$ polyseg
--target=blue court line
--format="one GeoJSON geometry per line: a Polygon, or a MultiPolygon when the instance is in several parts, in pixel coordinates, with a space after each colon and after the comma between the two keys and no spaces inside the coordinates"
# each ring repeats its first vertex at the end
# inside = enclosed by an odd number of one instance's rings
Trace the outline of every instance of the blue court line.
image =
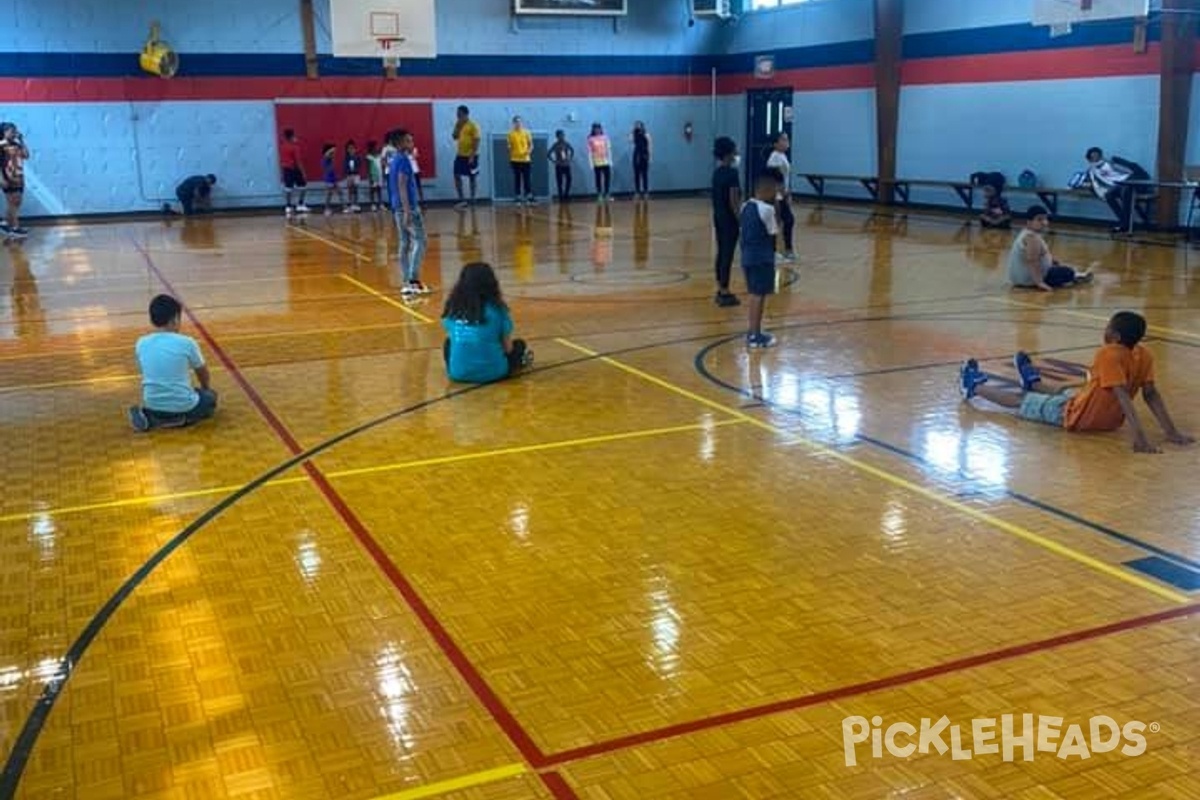
{"type": "MultiPolygon", "coordinates": [[[[996,493],[1096,532],[1102,535],[1183,566],[1200,570],[1200,563],[1097,522],[1085,518],[1025,494],[1005,488],[998,488],[960,468],[953,471],[966,482],[989,492],[996,493]]],[[[770,408],[803,417],[804,411],[783,405],[719,378],[709,370],[706,361],[712,351],[731,342],[743,340],[743,333],[718,340],[707,345],[698,352],[694,359],[694,367],[699,375],[714,385],[759,402],[770,408]]],[[[854,441],[865,443],[899,456],[937,472],[950,472],[915,453],[879,439],[859,433],[849,438],[854,441]]]]}
{"type": "Polygon", "coordinates": [[[1200,588],[1200,570],[1191,569],[1171,562],[1157,556],[1152,556],[1145,558],[1124,562],[1125,566],[1141,572],[1162,582],[1188,592],[1193,592],[1200,588]]]}

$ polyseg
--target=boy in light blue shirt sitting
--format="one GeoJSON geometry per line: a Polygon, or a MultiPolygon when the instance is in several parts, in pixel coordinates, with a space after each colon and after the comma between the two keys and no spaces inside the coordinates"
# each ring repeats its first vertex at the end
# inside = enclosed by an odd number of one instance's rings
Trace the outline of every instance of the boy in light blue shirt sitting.
{"type": "Polygon", "coordinates": [[[159,294],[150,303],[149,314],[156,331],[139,338],[135,351],[142,377],[143,405],[129,407],[128,414],[131,425],[139,433],[153,428],[184,427],[214,416],[218,394],[210,388],[210,375],[195,339],[178,333],[181,321],[182,307],[175,298],[159,294]],[[191,377],[194,370],[200,389],[193,388],[191,377]]]}

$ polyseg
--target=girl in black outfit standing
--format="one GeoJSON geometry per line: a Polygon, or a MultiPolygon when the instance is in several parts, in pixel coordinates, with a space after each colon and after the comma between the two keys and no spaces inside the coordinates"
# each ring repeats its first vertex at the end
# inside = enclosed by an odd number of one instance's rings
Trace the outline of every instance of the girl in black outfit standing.
{"type": "Polygon", "coordinates": [[[648,174],[651,154],[651,140],[645,129],[644,123],[638,120],[635,124],[632,135],[634,149],[633,156],[633,163],[635,186],[635,195],[646,199],[649,194],[648,174]]]}

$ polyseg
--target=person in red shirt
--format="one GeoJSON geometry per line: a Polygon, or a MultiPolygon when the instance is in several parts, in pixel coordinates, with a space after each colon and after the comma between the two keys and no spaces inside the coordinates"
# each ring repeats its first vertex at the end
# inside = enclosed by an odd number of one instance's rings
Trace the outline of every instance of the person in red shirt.
{"type": "Polygon", "coordinates": [[[980,397],[1017,414],[1020,418],[1052,425],[1076,432],[1116,431],[1128,420],[1133,433],[1133,450],[1140,453],[1158,453],[1161,449],[1150,442],[1133,405],[1139,391],[1164,432],[1168,442],[1181,445],[1193,444],[1195,440],[1177,429],[1155,384],[1153,357],[1150,351],[1140,344],[1147,327],[1145,319],[1135,312],[1123,311],[1113,315],[1104,331],[1104,345],[1096,353],[1086,381],[1081,388],[1056,392],[1043,388],[1040,371],[1025,352],[1014,355],[1014,363],[1021,380],[1021,391],[987,386],[988,376],[982,372],[976,359],[965,361],[960,371],[960,389],[965,400],[980,397]]]}
{"type": "Polygon", "coordinates": [[[285,214],[289,217],[295,213],[304,214],[309,213],[309,209],[305,204],[305,194],[307,184],[302,167],[300,147],[294,130],[289,128],[283,131],[283,141],[280,146],[280,157],[282,173],[282,180],[285,190],[285,214]],[[298,205],[293,208],[292,199],[294,190],[298,191],[298,205]]]}

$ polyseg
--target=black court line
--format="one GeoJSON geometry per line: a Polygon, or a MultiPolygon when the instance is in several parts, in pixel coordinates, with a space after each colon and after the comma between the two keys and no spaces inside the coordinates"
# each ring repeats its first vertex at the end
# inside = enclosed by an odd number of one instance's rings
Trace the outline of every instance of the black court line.
{"type": "MultiPolygon", "coordinates": [[[[1021,503],[1093,531],[1104,536],[1187,567],[1200,570],[1200,564],[1183,556],[1048,503],[1026,494],[1005,488],[998,489],[963,469],[953,471],[969,485],[982,489],[986,493],[1001,494],[1021,503]]],[[[714,385],[776,410],[801,417],[805,415],[801,409],[778,403],[748,389],[725,381],[711,372],[707,364],[708,355],[718,348],[735,341],[741,342],[743,336],[739,334],[706,345],[694,357],[694,367],[699,375],[714,385]]],[[[857,432],[849,439],[876,447],[938,472],[950,472],[919,455],[891,443],[857,432]]]]}

